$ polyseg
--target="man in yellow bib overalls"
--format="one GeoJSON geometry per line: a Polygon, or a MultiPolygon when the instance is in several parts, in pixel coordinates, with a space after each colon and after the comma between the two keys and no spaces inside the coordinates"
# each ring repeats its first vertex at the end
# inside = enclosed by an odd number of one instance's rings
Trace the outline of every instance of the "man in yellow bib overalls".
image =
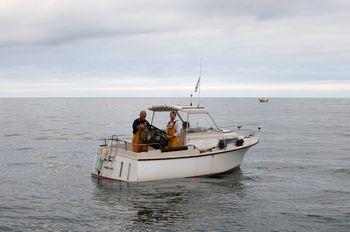
{"type": "Polygon", "coordinates": [[[146,119],[146,111],[142,110],[139,115],[139,118],[134,120],[132,128],[133,128],[133,140],[132,138],[133,150],[135,152],[147,152],[148,150],[148,146],[146,145],[138,145],[143,143],[141,140],[140,135],[142,130],[146,130],[149,123],[146,119]]]}
{"type": "Polygon", "coordinates": [[[175,111],[171,111],[173,112],[170,112],[170,120],[167,125],[167,137],[169,138],[169,142],[168,147],[174,147],[179,146],[180,140],[179,141],[180,129],[179,123],[176,119],[175,121],[176,116],[176,112],[175,111]]]}

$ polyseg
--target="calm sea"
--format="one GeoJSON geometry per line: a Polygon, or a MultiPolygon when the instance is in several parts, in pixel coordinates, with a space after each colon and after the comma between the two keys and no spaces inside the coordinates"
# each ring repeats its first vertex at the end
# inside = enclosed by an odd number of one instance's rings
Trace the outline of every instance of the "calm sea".
{"type": "Polygon", "coordinates": [[[260,231],[350,231],[350,99],[282,99],[272,98],[269,103],[259,103],[255,98],[206,98],[201,101],[208,109],[219,125],[225,126],[242,123],[259,122],[262,126],[259,144],[248,151],[240,170],[228,175],[215,178],[178,179],[135,184],[112,181],[98,182],[89,175],[100,139],[114,134],[131,135],[131,124],[140,110],[154,104],[187,103],[188,99],[174,98],[58,98],[10,99],[2,98],[0,105],[0,231],[260,231]]]}

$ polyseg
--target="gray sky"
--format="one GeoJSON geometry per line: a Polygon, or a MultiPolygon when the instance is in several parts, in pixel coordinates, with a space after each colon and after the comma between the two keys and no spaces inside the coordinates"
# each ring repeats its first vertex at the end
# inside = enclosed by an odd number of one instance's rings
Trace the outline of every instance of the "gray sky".
{"type": "Polygon", "coordinates": [[[350,97],[350,0],[233,0],[229,1],[217,0],[186,0],[166,1],[162,0],[142,1],[98,1],[86,0],[82,1],[60,0],[0,0],[0,97],[25,96],[174,96],[185,97],[192,93],[199,74],[199,61],[202,57],[202,75],[201,96],[267,96],[350,97]]]}

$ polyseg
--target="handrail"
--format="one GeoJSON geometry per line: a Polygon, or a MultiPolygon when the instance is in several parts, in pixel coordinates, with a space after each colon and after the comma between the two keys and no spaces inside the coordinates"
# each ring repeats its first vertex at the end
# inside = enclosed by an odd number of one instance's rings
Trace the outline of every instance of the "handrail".
{"type": "Polygon", "coordinates": [[[261,129],[261,128],[260,124],[256,123],[245,123],[247,124],[243,124],[230,126],[220,127],[223,128],[234,128],[241,129],[243,127],[252,126],[256,126],[261,129]]]}
{"type": "MultiPolygon", "coordinates": [[[[147,145],[148,146],[152,145],[156,145],[160,147],[160,151],[163,148],[160,143],[156,143],[140,144],[131,143],[131,142],[121,139],[118,138],[118,136],[114,135],[109,138],[101,139],[99,139],[105,142],[101,145],[99,146],[106,146],[117,147],[117,144],[125,144],[125,150],[128,150],[128,144],[130,144],[132,146],[143,146],[147,145]]],[[[200,149],[193,144],[188,144],[185,146],[192,147],[193,147],[193,149],[197,150],[201,153],[205,152],[204,151],[200,149]]]]}
{"type": "Polygon", "coordinates": [[[101,139],[99,139],[105,142],[101,145],[99,146],[117,146],[117,142],[119,144],[125,144],[125,150],[127,150],[127,144],[129,144],[133,146],[143,146],[148,145],[146,146],[156,145],[162,148],[161,144],[159,143],[151,143],[143,144],[145,143],[140,144],[136,144],[122,139],[119,139],[117,135],[113,135],[109,138],[101,139]],[[115,141],[115,145],[114,143],[115,141]]]}
{"type": "Polygon", "coordinates": [[[256,133],[261,131],[262,128],[261,127],[258,123],[248,123],[244,124],[236,125],[223,127],[220,129],[233,129],[231,130],[236,129],[241,130],[243,128],[252,126],[256,126],[256,129],[253,130],[249,132],[249,134],[247,136],[255,135],[256,133]]]}

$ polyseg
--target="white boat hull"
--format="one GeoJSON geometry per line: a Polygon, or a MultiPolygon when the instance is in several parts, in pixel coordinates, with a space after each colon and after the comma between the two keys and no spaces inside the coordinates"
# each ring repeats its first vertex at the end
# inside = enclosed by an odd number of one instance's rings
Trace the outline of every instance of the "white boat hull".
{"type": "Polygon", "coordinates": [[[138,169],[139,177],[138,181],[150,181],[160,179],[167,179],[187,177],[194,177],[210,175],[226,172],[232,169],[241,165],[244,156],[248,148],[241,150],[226,152],[214,155],[208,155],[183,159],[184,158],[164,160],[146,161],[142,161],[138,163],[138,169]]]}
{"type": "MultiPolygon", "coordinates": [[[[101,169],[97,171],[95,165],[93,169],[92,175],[103,178],[125,181],[132,182],[139,182],[178,178],[189,177],[194,177],[212,175],[229,171],[240,166],[243,160],[245,154],[249,148],[258,142],[257,138],[249,139],[245,145],[238,147],[233,145],[224,149],[217,148],[203,153],[199,153],[192,149],[180,151],[161,153],[155,150],[152,156],[152,151],[141,153],[135,153],[121,149],[117,149],[115,157],[103,161],[101,169]]],[[[109,151],[112,155],[113,150],[109,151]]]]}

